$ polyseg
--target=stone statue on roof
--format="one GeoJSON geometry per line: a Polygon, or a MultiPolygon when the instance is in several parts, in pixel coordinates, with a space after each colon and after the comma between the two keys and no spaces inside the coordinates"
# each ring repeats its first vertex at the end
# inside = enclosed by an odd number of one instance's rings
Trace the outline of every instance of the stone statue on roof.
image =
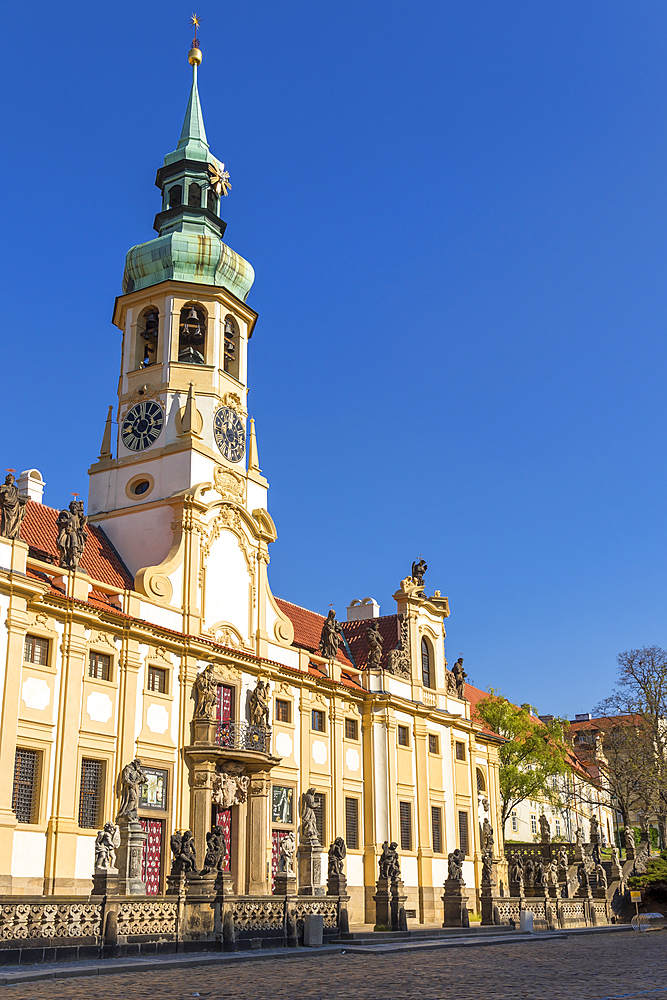
{"type": "Polygon", "coordinates": [[[83,501],[72,500],[67,510],[61,510],[57,519],[58,534],[57,539],[57,545],[60,557],[59,567],[72,570],[77,569],[84,550],[88,533],[87,524],[83,501]]]}
{"type": "Polygon", "coordinates": [[[0,486],[0,536],[11,539],[20,539],[20,529],[25,513],[28,498],[21,496],[15,482],[14,474],[9,473],[5,479],[4,485],[0,486]]]}
{"type": "Polygon", "coordinates": [[[428,568],[426,563],[420,555],[420,559],[412,564],[412,578],[415,583],[421,586],[424,586],[424,575],[428,568]]]}
{"type": "Polygon", "coordinates": [[[336,615],[334,610],[330,610],[322,628],[319,649],[320,655],[327,659],[335,659],[338,651],[342,629],[341,625],[336,621],[336,615]]]}
{"type": "Polygon", "coordinates": [[[463,668],[463,657],[459,657],[452,669],[452,676],[453,676],[456,688],[456,695],[460,700],[465,700],[465,679],[468,675],[463,668]]]}
{"type": "Polygon", "coordinates": [[[381,661],[383,641],[378,628],[377,621],[373,619],[370,624],[367,631],[368,654],[367,665],[368,669],[379,669],[381,661]]]}

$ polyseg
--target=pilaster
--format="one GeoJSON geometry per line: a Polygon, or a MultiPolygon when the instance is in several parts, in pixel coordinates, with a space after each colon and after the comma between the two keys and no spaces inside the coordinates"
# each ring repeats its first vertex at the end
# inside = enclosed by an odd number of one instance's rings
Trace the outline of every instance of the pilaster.
{"type": "Polygon", "coordinates": [[[251,895],[265,895],[268,891],[268,877],[267,873],[268,853],[267,847],[268,839],[268,795],[270,784],[268,772],[260,772],[252,776],[249,788],[247,816],[247,877],[246,894],[251,895]]]}

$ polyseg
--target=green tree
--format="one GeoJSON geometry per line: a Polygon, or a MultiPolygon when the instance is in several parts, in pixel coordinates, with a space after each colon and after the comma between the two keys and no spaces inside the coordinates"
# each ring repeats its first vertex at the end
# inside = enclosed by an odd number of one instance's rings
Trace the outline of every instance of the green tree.
{"type": "Polygon", "coordinates": [[[546,800],[557,806],[561,804],[559,792],[554,787],[553,779],[568,774],[571,770],[569,746],[565,740],[566,720],[556,718],[544,724],[535,718],[533,707],[527,704],[517,707],[492,688],[488,688],[489,694],[478,702],[473,718],[505,740],[499,749],[500,766],[499,777],[502,806],[502,829],[512,810],[525,799],[536,798],[546,800]]]}

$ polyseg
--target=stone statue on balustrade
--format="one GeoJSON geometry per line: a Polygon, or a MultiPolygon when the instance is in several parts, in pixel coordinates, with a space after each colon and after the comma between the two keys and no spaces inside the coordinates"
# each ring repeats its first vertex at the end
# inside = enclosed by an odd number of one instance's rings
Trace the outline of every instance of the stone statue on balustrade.
{"type": "Polygon", "coordinates": [[[98,831],[95,843],[95,869],[98,871],[117,872],[116,863],[116,851],[120,846],[120,830],[117,824],[110,822],[104,824],[103,830],[98,831]]]}
{"type": "Polygon", "coordinates": [[[599,824],[598,819],[593,815],[590,820],[590,843],[594,844],[598,844],[600,839],[599,824]]]}
{"type": "Polygon", "coordinates": [[[328,876],[336,875],[338,876],[343,874],[343,861],[346,856],[346,845],[343,837],[337,837],[330,846],[328,853],[328,876]]]}
{"type": "Polygon", "coordinates": [[[69,505],[68,509],[60,511],[57,520],[58,534],[56,542],[60,557],[59,562],[59,567],[71,570],[77,569],[84,550],[88,533],[87,525],[87,517],[84,513],[84,505],[82,501],[73,500],[69,505]]]}
{"type": "Polygon", "coordinates": [[[5,478],[4,485],[0,486],[0,536],[10,539],[21,539],[20,530],[29,498],[21,496],[15,482],[14,474],[9,473],[5,478]]]}
{"type": "Polygon", "coordinates": [[[335,659],[337,655],[342,631],[342,627],[336,619],[335,610],[330,610],[321,630],[321,636],[319,646],[319,651],[321,656],[327,659],[335,659]]]}
{"type": "Polygon", "coordinates": [[[141,786],[148,783],[148,778],[142,768],[141,759],[137,758],[122,769],[120,780],[121,791],[120,804],[117,815],[117,819],[124,818],[130,823],[137,823],[140,794],[141,786]]]}
{"type": "Polygon", "coordinates": [[[302,794],[300,841],[301,844],[311,846],[321,846],[319,840],[317,829],[316,816],[315,810],[317,805],[315,788],[310,788],[302,794]]]}
{"type": "Polygon", "coordinates": [[[541,842],[548,844],[551,840],[551,827],[544,813],[542,813],[539,818],[540,834],[541,842]]]}
{"type": "Polygon", "coordinates": [[[196,700],[194,718],[202,720],[213,720],[215,714],[217,699],[217,680],[214,665],[210,664],[196,676],[193,688],[196,700]]]}
{"type": "Polygon", "coordinates": [[[373,619],[368,627],[367,634],[368,652],[367,667],[370,669],[379,669],[381,662],[383,641],[378,628],[377,622],[373,619]]]}
{"type": "Polygon", "coordinates": [[[173,856],[171,868],[171,877],[193,875],[197,875],[196,858],[196,852],[193,834],[189,829],[182,833],[176,832],[173,833],[170,840],[170,845],[173,856]]]}
{"type": "Polygon", "coordinates": [[[541,886],[545,885],[545,866],[542,858],[537,858],[534,863],[534,871],[533,880],[535,886],[541,886]]]}
{"type": "Polygon", "coordinates": [[[515,855],[512,860],[510,867],[509,873],[511,881],[518,884],[523,885],[525,878],[525,868],[521,855],[515,855]]]}
{"type": "Polygon", "coordinates": [[[597,884],[598,888],[603,889],[606,891],[608,887],[607,877],[606,872],[604,868],[601,863],[596,865],[594,871],[597,884]]]}
{"type": "Polygon", "coordinates": [[[528,857],[525,861],[524,868],[524,881],[527,886],[531,886],[534,884],[535,872],[535,864],[532,858],[528,857]]]}
{"type": "Polygon", "coordinates": [[[465,679],[468,675],[463,668],[463,657],[459,657],[452,669],[452,674],[456,689],[456,697],[462,700],[465,700],[465,679]]]}
{"type": "Polygon", "coordinates": [[[261,678],[257,680],[255,688],[251,693],[249,702],[251,721],[253,725],[266,728],[270,728],[270,689],[268,680],[263,682],[261,678]]]}
{"type": "Polygon", "coordinates": [[[286,837],[281,840],[280,845],[280,852],[278,862],[278,872],[290,876],[294,876],[294,857],[296,846],[293,834],[290,832],[286,837]]]}
{"type": "Polygon", "coordinates": [[[485,850],[482,857],[482,869],[481,882],[482,886],[487,887],[495,885],[493,857],[492,854],[485,850]]]}
{"type": "Polygon", "coordinates": [[[400,861],[397,849],[397,843],[385,841],[382,846],[382,853],[379,859],[379,878],[389,881],[400,878],[400,861]]]}
{"type": "Polygon", "coordinates": [[[207,848],[204,860],[204,866],[201,871],[201,876],[206,876],[212,873],[216,873],[221,872],[224,868],[227,846],[226,840],[222,826],[216,825],[211,831],[206,834],[206,840],[207,848]]]}
{"type": "Polygon", "coordinates": [[[494,840],[494,834],[493,829],[487,817],[485,817],[482,826],[481,837],[482,851],[484,852],[488,851],[493,856],[494,840]]]}

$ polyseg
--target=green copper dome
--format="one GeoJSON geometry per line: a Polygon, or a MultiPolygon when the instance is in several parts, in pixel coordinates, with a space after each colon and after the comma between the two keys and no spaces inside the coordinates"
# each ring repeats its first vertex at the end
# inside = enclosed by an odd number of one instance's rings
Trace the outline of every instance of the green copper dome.
{"type": "Polygon", "coordinates": [[[221,196],[230,186],[223,165],[211,154],[207,140],[197,86],[197,63],[193,67],[193,80],[181,136],[177,148],[164,158],[164,164],[157,172],[156,183],[162,194],[164,210],[155,217],[154,227],[160,235],[155,239],[131,248],[127,253],[123,281],[123,293],[134,291],[171,279],[224,287],[244,302],[254,281],[254,271],[251,265],[222,241],[227,224],[219,216],[221,196]],[[220,183],[223,175],[227,180],[220,183]]]}

